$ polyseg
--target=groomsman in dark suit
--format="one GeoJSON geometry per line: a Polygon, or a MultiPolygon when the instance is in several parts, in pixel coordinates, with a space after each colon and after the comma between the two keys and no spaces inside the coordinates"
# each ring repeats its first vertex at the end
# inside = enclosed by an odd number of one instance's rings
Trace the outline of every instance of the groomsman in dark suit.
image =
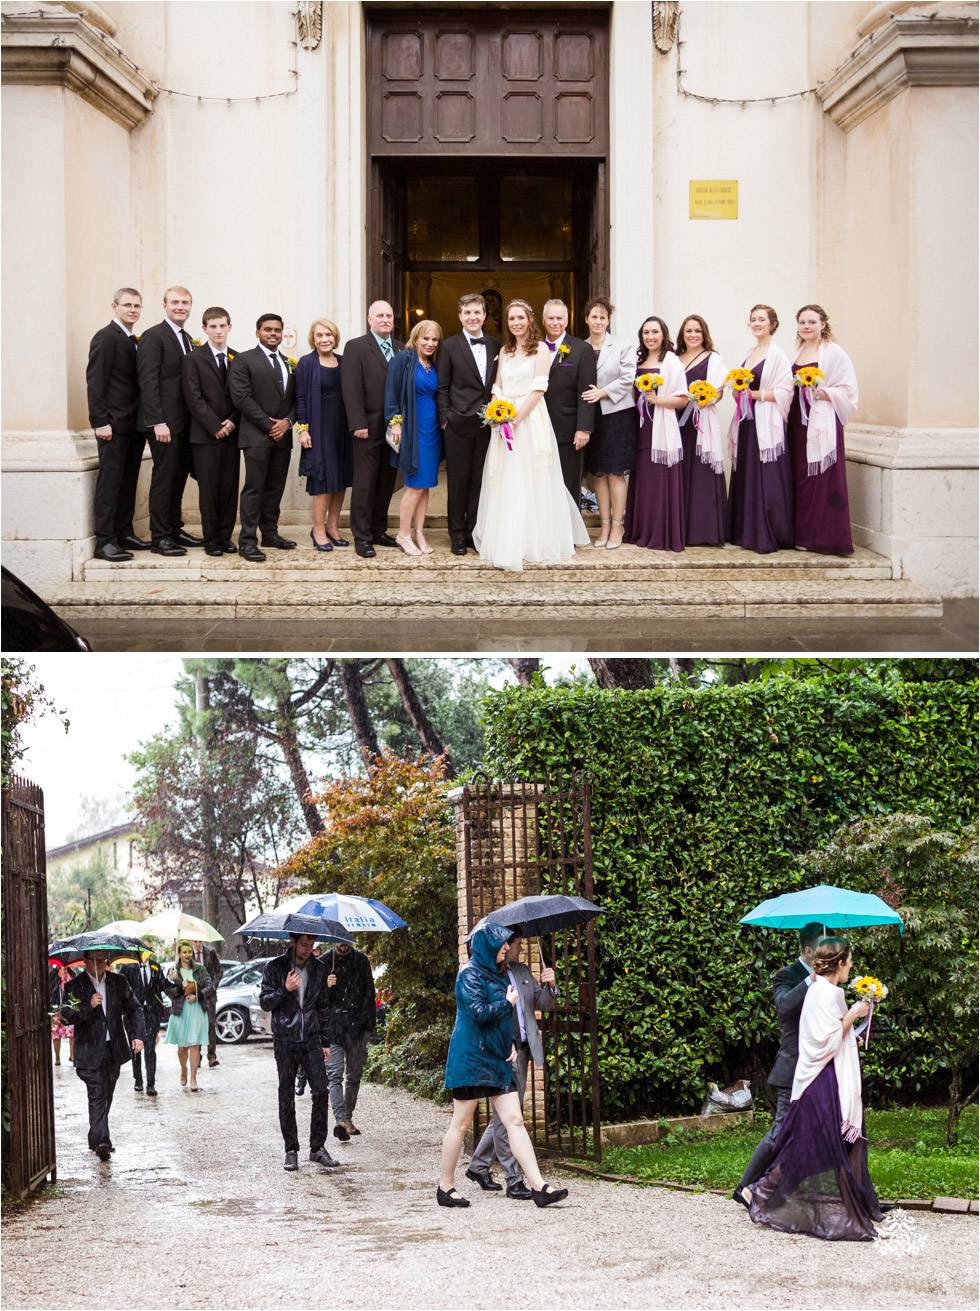
{"type": "Polygon", "coordinates": [[[545,301],[542,313],[547,345],[552,357],[548,388],[545,394],[545,402],[556,437],[564,482],[578,508],[581,497],[584,449],[594,429],[594,404],[582,400],[582,392],[596,384],[596,361],[594,352],[587,343],[568,335],[569,312],[566,305],[558,298],[545,301]]]}
{"type": "Polygon", "coordinates": [[[501,343],[499,339],[483,334],[487,303],[480,294],[464,295],[457,304],[463,330],[444,342],[437,355],[437,416],[444,433],[448,501],[447,514],[452,554],[465,555],[468,547],[475,550],[472,535],[476,522],[484,464],[492,431],[480,418],[480,412],[490,400],[501,343]]]}
{"type": "Polygon", "coordinates": [[[236,553],[233,537],[238,502],[240,461],[237,433],[240,416],[231,398],[228,384],[229,366],[238,352],[228,349],[227,340],[231,325],[229,313],[221,307],[210,307],[203,314],[203,328],[207,341],[183,359],[183,392],[190,414],[190,443],[194,450],[194,464],[198,484],[205,551],[209,556],[236,553]]]}
{"type": "Polygon", "coordinates": [[[256,334],[259,343],[254,349],[237,354],[229,367],[229,388],[231,401],[240,413],[239,444],[244,454],[245,478],[240,500],[239,555],[251,562],[262,562],[267,558],[258,545],[258,533],[261,529],[262,546],[280,549],[293,549],[297,543],[280,536],[278,526],[281,498],[287,480],[292,444],[292,425],[295,419],[295,388],[294,365],[278,350],[283,334],[283,319],[277,314],[264,314],[257,319],[256,334]]]}
{"type": "Polygon", "coordinates": [[[160,1025],[165,1012],[162,990],[163,975],[160,966],[152,960],[149,951],[142,954],[142,963],[133,963],[120,966],[118,972],[127,981],[142,1012],[145,1032],[145,1043],[142,1053],[134,1051],[132,1058],[135,1091],[144,1092],[142,1062],[145,1058],[146,1074],[146,1094],[151,1097],[157,1097],[155,1086],[156,1062],[156,1043],[159,1036],[160,1025]]]}
{"type": "Polygon", "coordinates": [[[341,375],[342,394],[348,421],[353,437],[353,479],[350,502],[350,524],[357,554],[366,558],[375,557],[375,545],[394,547],[398,544],[387,531],[389,507],[397,472],[390,462],[390,449],[385,439],[384,398],[387,369],[396,352],[404,348],[404,343],[392,337],[394,314],[391,304],[377,300],[368,307],[368,333],[349,341],[344,351],[341,375]]]}
{"type": "Polygon", "coordinates": [[[184,326],[191,311],[192,299],[186,287],[172,286],[164,294],[164,319],[141,335],[137,355],[140,396],[140,425],[146,432],[153,460],[149,500],[152,552],[166,556],[186,555],[185,547],[201,546],[203,541],[183,531],[181,504],[185,484],[192,467],[189,440],[189,415],[182,388],[182,361],[194,348],[194,343],[184,326]]]}
{"type": "Polygon", "coordinates": [[[137,340],[133,330],[142,310],[141,294],[135,288],[123,287],[115,292],[112,302],[113,320],[95,334],[91,341],[86,376],[89,418],[97,439],[99,464],[94,497],[94,514],[97,558],[113,561],[132,560],[134,550],[149,549],[150,543],[137,538],[133,526],[136,492],[146,435],[138,428],[139,390],[137,367],[137,340]]]}

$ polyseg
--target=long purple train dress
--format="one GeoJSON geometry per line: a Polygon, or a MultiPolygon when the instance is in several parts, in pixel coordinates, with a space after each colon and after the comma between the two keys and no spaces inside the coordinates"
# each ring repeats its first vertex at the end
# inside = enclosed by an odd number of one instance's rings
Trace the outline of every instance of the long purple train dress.
{"type": "MultiPolygon", "coordinates": [[[[736,456],[729,493],[730,517],[730,539],[735,545],[761,553],[770,553],[794,546],[793,523],[793,478],[788,449],[773,462],[764,463],[760,460],[754,406],[750,416],[741,420],[738,426],[736,456]]],[[[754,366],[751,390],[759,390],[765,363],[765,358],[754,366]]]]}
{"type": "Polygon", "coordinates": [[[655,550],[683,551],[685,544],[685,525],[683,483],[683,460],[670,467],[651,461],[652,422],[645,411],[640,411],[640,422],[636,453],[636,467],[629,480],[625,513],[624,542],[655,550]]]}
{"type": "MultiPolygon", "coordinates": [[[[801,404],[801,388],[795,386],[787,423],[787,446],[793,474],[794,498],[794,544],[813,552],[845,556],[853,553],[847,486],[843,424],[836,418],[837,440],[837,461],[824,472],[812,476],[808,474],[806,444],[807,430],[802,421],[801,404]]],[[[793,364],[794,376],[804,366],[793,364]]]]}
{"type": "MultiPolygon", "coordinates": [[[[728,503],[724,472],[716,474],[710,466],[702,461],[697,451],[698,433],[693,416],[680,428],[683,450],[683,481],[685,516],[685,540],[687,545],[703,545],[722,546],[728,538],[728,503]]],[[[710,356],[708,352],[685,372],[688,385],[697,380],[706,380],[710,356]]]]}

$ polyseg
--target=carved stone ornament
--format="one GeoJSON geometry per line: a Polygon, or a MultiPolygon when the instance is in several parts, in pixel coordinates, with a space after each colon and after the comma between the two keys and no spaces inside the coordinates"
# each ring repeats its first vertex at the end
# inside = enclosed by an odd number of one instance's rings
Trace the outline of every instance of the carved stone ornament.
{"type": "Polygon", "coordinates": [[[298,39],[303,48],[309,51],[319,48],[322,36],[322,3],[318,0],[299,0],[295,13],[298,39]]]}
{"type": "Polygon", "coordinates": [[[672,48],[676,38],[680,6],[677,0],[655,0],[653,7],[654,42],[659,52],[668,53],[672,48]]]}

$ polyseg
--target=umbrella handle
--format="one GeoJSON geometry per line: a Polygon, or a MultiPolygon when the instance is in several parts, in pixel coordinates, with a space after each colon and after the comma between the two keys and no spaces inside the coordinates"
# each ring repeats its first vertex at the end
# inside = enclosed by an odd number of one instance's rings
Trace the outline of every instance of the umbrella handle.
{"type": "MultiPolygon", "coordinates": [[[[544,952],[542,942],[540,935],[536,935],[536,940],[538,945],[539,957],[542,963],[543,968],[549,968],[544,952]]],[[[563,996],[556,984],[551,985],[556,997],[563,996]]]]}

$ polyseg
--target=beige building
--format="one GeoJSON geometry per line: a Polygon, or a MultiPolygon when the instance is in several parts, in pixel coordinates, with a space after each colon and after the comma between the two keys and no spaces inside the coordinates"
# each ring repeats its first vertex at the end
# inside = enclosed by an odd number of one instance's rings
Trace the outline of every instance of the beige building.
{"type": "Polygon", "coordinates": [[[60,875],[81,867],[92,867],[102,864],[115,875],[121,876],[134,906],[142,906],[146,891],[148,873],[136,839],[136,826],[130,821],[46,851],[46,872],[49,880],[56,881],[60,875]]]}
{"type": "MultiPolygon", "coordinates": [[[[365,304],[377,293],[392,299],[403,327],[425,312],[453,328],[452,305],[464,286],[504,301],[518,286],[536,304],[557,291],[580,313],[587,295],[609,291],[617,307],[613,330],[627,336],[653,311],[675,326],[686,312],[703,313],[727,362],[738,363],[747,346],[747,310],[758,300],[776,305],[787,350],[797,307],[819,301],[856,366],[862,400],[846,434],[854,541],[890,559],[896,576],[950,597],[977,594],[977,4],[818,0],[488,4],[148,1],[93,4],[3,0],[3,532],[6,563],[43,592],[80,576],[93,550],[92,493],[98,457],[86,410],[84,375],[89,337],[108,320],[111,290],[130,283],[144,292],[143,328],[159,319],[163,288],[176,281],[192,289],[196,312],[216,302],[232,311],[232,345],[250,347],[258,312],[283,312],[289,350],[304,351],[309,321],[326,312],[348,337],[363,330],[365,304]]],[[[297,478],[288,492],[298,517],[308,513],[297,478]]]]}

